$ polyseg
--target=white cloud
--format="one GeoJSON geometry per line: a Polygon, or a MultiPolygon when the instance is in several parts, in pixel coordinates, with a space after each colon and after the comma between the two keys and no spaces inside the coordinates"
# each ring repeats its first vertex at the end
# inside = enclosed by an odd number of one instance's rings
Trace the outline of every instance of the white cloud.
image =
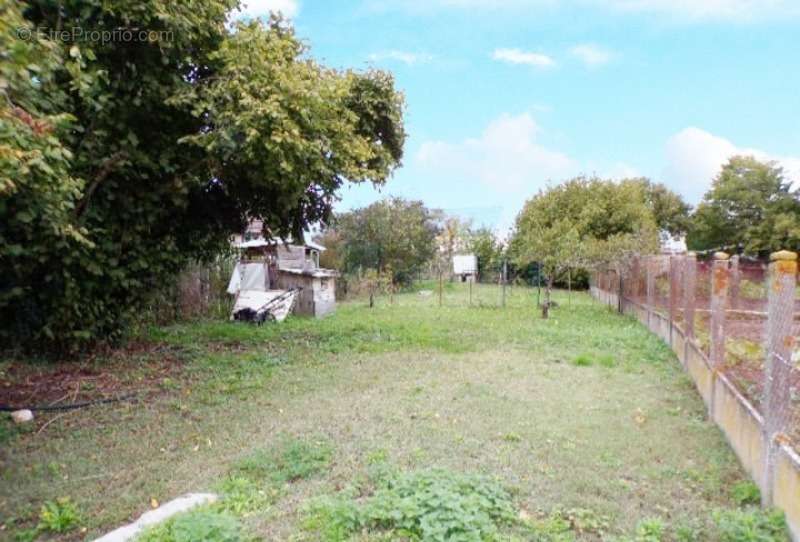
{"type": "Polygon", "coordinates": [[[612,60],[613,55],[610,51],[593,44],[581,44],[575,46],[570,49],[570,53],[581,61],[588,67],[598,67],[608,63],[612,60]]]}
{"type": "Polygon", "coordinates": [[[664,176],[670,186],[686,196],[690,202],[696,203],[701,199],[724,164],[731,156],[742,155],[752,156],[763,161],[775,161],[784,168],[785,177],[794,182],[795,186],[800,185],[800,157],[782,157],[757,149],[739,147],[729,140],[695,127],[689,127],[674,135],[667,141],[665,150],[667,165],[664,176]]]}
{"type": "Polygon", "coordinates": [[[368,58],[373,61],[390,60],[395,60],[410,65],[430,62],[433,58],[432,55],[425,53],[415,53],[398,50],[389,50],[371,54],[368,58]]]}
{"type": "Polygon", "coordinates": [[[590,3],[623,11],[638,12],[645,12],[692,20],[715,19],[721,19],[745,21],[775,17],[795,16],[800,15],[800,6],[796,0],[589,0],[590,3]]]}
{"type": "Polygon", "coordinates": [[[296,16],[299,11],[299,0],[242,0],[242,5],[240,9],[235,12],[235,18],[255,18],[268,16],[272,13],[280,13],[288,18],[292,18],[296,16]]]}
{"type": "Polygon", "coordinates": [[[534,66],[540,68],[547,68],[554,67],[556,64],[552,58],[544,54],[524,51],[514,48],[498,48],[493,52],[492,59],[515,64],[520,64],[534,66]]]}
{"type": "Polygon", "coordinates": [[[422,144],[416,156],[417,163],[425,169],[459,175],[466,179],[476,178],[494,193],[513,194],[528,197],[544,186],[548,179],[559,179],[571,173],[575,168],[571,159],[563,153],[549,149],[536,141],[541,129],[529,113],[516,116],[504,114],[490,122],[480,137],[465,140],[459,143],[451,143],[439,141],[429,141],[422,144]]]}
{"type": "Polygon", "coordinates": [[[428,14],[444,9],[459,9],[477,11],[509,11],[550,10],[561,7],[566,8],[578,8],[595,7],[619,12],[642,13],[665,17],[678,21],[726,20],[740,22],[751,22],[800,16],[800,3],[796,0],[506,0],[502,1],[496,0],[365,0],[366,5],[371,9],[379,11],[398,9],[417,14],[428,14]]]}

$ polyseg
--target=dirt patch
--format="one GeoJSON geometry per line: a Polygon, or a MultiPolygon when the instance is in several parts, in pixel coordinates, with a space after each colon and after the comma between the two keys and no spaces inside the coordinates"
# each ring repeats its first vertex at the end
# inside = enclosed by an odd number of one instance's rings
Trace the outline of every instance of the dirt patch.
{"type": "Polygon", "coordinates": [[[148,396],[159,391],[166,379],[178,379],[184,372],[187,354],[184,350],[148,343],[132,343],[122,349],[101,353],[80,362],[61,362],[39,363],[24,362],[12,358],[0,367],[0,405],[21,408],[29,408],[33,406],[62,406],[66,404],[135,395],[148,396]]]}

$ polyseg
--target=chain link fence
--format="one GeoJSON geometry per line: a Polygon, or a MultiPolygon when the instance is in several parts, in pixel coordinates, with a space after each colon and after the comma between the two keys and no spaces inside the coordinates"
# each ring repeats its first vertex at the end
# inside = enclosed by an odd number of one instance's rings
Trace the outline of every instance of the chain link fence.
{"type": "Polygon", "coordinates": [[[763,418],[763,431],[769,447],[775,439],[791,441],[796,449],[800,446],[800,349],[800,287],[798,281],[796,254],[787,252],[773,254],[770,262],[717,254],[713,257],[701,258],[694,255],[639,257],[627,263],[624,270],[604,270],[593,275],[592,287],[597,297],[627,313],[635,314],[655,332],[670,343],[684,362],[690,357],[689,347],[694,347],[701,352],[713,375],[722,374],[763,418]]]}

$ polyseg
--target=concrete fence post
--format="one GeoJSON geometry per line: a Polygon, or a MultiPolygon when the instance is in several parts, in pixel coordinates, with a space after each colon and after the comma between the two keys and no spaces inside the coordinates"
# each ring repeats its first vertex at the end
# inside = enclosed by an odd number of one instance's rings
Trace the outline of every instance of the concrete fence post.
{"type": "Polygon", "coordinates": [[[731,309],[736,309],[740,308],[738,304],[740,287],[740,278],[741,276],[739,264],[740,264],[740,259],[739,255],[733,255],[730,260],[730,283],[729,292],[730,302],[729,304],[731,309]]]}
{"type": "Polygon", "coordinates": [[[673,332],[677,313],[678,299],[678,278],[680,270],[680,261],[677,256],[670,256],[669,259],[669,343],[671,347],[674,342],[673,332]]]}
{"type": "Polygon", "coordinates": [[[764,425],[766,452],[764,471],[765,489],[762,493],[762,504],[770,507],[773,503],[773,495],[775,480],[775,462],[781,438],[788,426],[791,416],[791,394],[790,379],[792,367],[792,354],[796,340],[793,333],[795,285],[798,268],[797,253],[786,251],[772,253],[767,287],[768,293],[768,307],[764,396],[764,425]]]}
{"type": "MultiPolygon", "coordinates": [[[[696,285],[697,263],[696,254],[690,253],[685,257],[683,279],[684,285],[683,296],[685,331],[687,339],[695,337],[695,328],[694,324],[696,296],[696,285]]],[[[687,340],[687,346],[689,341],[687,340]]]]}
{"type": "Polygon", "coordinates": [[[725,346],[726,336],[726,313],[728,297],[729,279],[729,254],[717,251],[714,255],[711,277],[711,289],[710,346],[709,359],[711,366],[711,389],[709,405],[709,415],[713,420],[715,412],[717,379],[718,374],[726,358],[725,346]]]}
{"type": "Polygon", "coordinates": [[[655,257],[650,257],[645,260],[646,280],[646,299],[647,321],[648,329],[652,330],[652,316],[654,307],[655,295],[655,277],[656,273],[655,266],[655,257]]]}
{"type": "Polygon", "coordinates": [[[690,351],[693,347],[694,329],[695,300],[696,290],[696,255],[693,253],[688,253],[683,259],[681,278],[683,291],[682,292],[683,317],[684,333],[684,345],[682,360],[684,367],[688,367],[690,351]]]}
{"type": "Polygon", "coordinates": [[[725,362],[725,327],[729,280],[729,255],[723,252],[716,252],[714,257],[711,280],[711,289],[712,293],[711,304],[711,330],[710,359],[714,372],[725,362]]]}

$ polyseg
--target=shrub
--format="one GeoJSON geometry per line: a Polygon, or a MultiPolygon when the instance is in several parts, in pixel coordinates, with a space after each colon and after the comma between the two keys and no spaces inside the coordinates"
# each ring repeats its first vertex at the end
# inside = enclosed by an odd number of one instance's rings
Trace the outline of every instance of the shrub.
{"type": "Polygon", "coordinates": [[[239,522],[231,516],[224,513],[216,512],[206,509],[199,509],[178,515],[163,523],[150,528],[137,538],[137,542],[240,542],[246,540],[239,522]]]}

